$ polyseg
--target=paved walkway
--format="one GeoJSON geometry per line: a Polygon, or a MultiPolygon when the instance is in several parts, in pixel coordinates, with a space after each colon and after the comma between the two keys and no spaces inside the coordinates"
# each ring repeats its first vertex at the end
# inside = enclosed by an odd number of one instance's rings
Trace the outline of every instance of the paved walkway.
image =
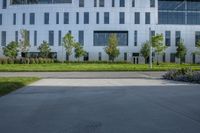
{"type": "Polygon", "coordinates": [[[50,78],[70,78],[68,79],[75,78],[161,78],[162,76],[165,72],[0,72],[0,77],[33,77],[50,78]]]}
{"type": "Polygon", "coordinates": [[[200,85],[181,83],[183,82],[174,82],[156,79],[127,79],[122,79],[43,79],[39,81],[8,95],[4,96],[0,98],[0,132],[5,133],[196,133],[200,132],[200,85]]]}

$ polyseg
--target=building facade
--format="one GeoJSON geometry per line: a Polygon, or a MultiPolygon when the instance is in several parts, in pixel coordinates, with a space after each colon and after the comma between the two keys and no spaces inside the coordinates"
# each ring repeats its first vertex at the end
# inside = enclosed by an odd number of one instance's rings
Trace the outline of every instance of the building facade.
{"type": "MultiPolygon", "coordinates": [[[[76,41],[80,42],[88,53],[82,60],[109,60],[108,56],[104,51],[104,49],[107,44],[108,38],[111,33],[116,33],[118,39],[118,43],[120,51],[120,56],[115,60],[130,61],[134,63],[144,63],[144,59],[140,56],[139,52],[143,43],[149,39],[150,34],[163,34],[164,38],[164,42],[168,47],[163,57],[159,59],[164,62],[175,62],[176,60],[175,56],[176,46],[180,39],[183,39],[188,50],[185,58],[185,62],[194,63],[200,61],[198,57],[192,54],[196,49],[196,43],[200,38],[200,0],[119,0],[0,0],[0,56],[3,56],[2,48],[12,41],[19,41],[21,37],[20,30],[24,29],[28,30],[31,47],[29,55],[32,56],[37,56],[38,48],[43,41],[48,41],[52,51],[53,57],[63,61],[67,58],[62,45],[62,37],[69,32],[73,35],[76,41]]],[[[75,60],[74,54],[69,59],[71,60],[75,60]]]]}

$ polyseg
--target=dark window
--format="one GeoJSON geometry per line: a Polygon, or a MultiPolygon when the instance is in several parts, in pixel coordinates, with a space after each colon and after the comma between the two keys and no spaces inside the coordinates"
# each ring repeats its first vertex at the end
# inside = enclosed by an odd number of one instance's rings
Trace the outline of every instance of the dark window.
{"type": "Polygon", "coordinates": [[[97,12],[96,15],[96,24],[99,24],[99,12],[97,12]]]}
{"type": "Polygon", "coordinates": [[[64,24],[69,24],[69,14],[70,13],[66,12],[64,14],[64,24]]]}
{"type": "Polygon", "coordinates": [[[16,13],[14,13],[13,16],[13,25],[16,25],[16,13]]]}
{"type": "Polygon", "coordinates": [[[150,7],[155,7],[155,0],[150,0],[150,7]]]}
{"type": "Polygon", "coordinates": [[[5,9],[7,8],[7,0],[3,0],[3,4],[2,8],[5,9]]]}
{"type": "Polygon", "coordinates": [[[132,0],[132,7],[135,7],[135,0],[132,0]]]}
{"type": "Polygon", "coordinates": [[[59,24],[59,12],[56,12],[56,24],[59,24]]]}
{"type": "Polygon", "coordinates": [[[121,46],[128,46],[128,31],[94,31],[94,46],[106,46],[108,44],[108,40],[111,34],[116,34],[118,41],[118,45],[121,46]]]}
{"type": "Polygon", "coordinates": [[[18,42],[18,31],[15,31],[15,42],[18,42]]]}
{"type": "Polygon", "coordinates": [[[102,55],[100,51],[98,54],[98,58],[100,62],[102,59],[102,55]]]}
{"type": "Polygon", "coordinates": [[[0,25],[2,25],[2,14],[0,14],[0,25]]]}
{"type": "Polygon", "coordinates": [[[99,0],[99,7],[104,7],[104,0],[99,0]]]}
{"type": "Polygon", "coordinates": [[[120,7],[125,7],[125,0],[120,0],[120,7]]]}
{"type": "Polygon", "coordinates": [[[83,60],[85,61],[89,61],[89,53],[87,52],[84,57],[83,60]]]}
{"type": "Polygon", "coordinates": [[[76,15],[76,24],[79,24],[79,12],[77,12],[76,15]]]}
{"type": "Polygon", "coordinates": [[[175,59],[176,59],[175,53],[171,53],[170,56],[170,61],[171,63],[175,63],[175,59]]]}
{"type": "Polygon", "coordinates": [[[104,24],[109,24],[109,12],[105,12],[104,15],[104,24]]]}
{"type": "Polygon", "coordinates": [[[6,31],[2,31],[1,34],[1,46],[6,46],[6,31]]]}
{"type": "Polygon", "coordinates": [[[176,31],[175,34],[176,39],[175,40],[175,45],[178,46],[179,42],[180,44],[181,38],[181,32],[180,31],[176,31]]]}
{"type": "Polygon", "coordinates": [[[25,25],[25,13],[23,13],[22,16],[22,24],[25,25]]]}
{"type": "Polygon", "coordinates": [[[170,31],[166,31],[165,34],[165,42],[166,46],[171,46],[171,32],[170,31]]]}
{"type": "Polygon", "coordinates": [[[58,45],[61,46],[62,44],[62,33],[59,29],[58,34],[58,45]]]}
{"type": "Polygon", "coordinates": [[[84,45],[84,31],[79,31],[79,43],[82,45],[84,45]]]}
{"type": "Polygon", "coordinates": [[[151,37],[155,36],[155,31],[151,31],[151,37]]]}
{"type": "Polygon", "coordinates": [[[79,0],[79,7],[84,7],[84,0],[79,0]]]}
{"type": "Polygon", "coordinates": [[[195,32],[195,46],[197,46],[197,42],[200,41],[200,31],[196,31],[198,32],[195,32]]]}
{"type": "Polygon", "coordinates": [[[166,62],[166,53],[164,53],[163,56],[163,62],[166,62]]]}
{"type": "Polygon", "coordinates": [[[135,12],[135,24],[140,24],[140,13],[139,12],[135,12]]]}
{"type": "Polygon", "coordinates": [[[35,23],[35,14],[34,13],[30,13],[30,25],[34,25],[35,23]]]}
{"type": "Polygon", "coordinates": [[[136,31],[134,31],[134,46],[137,46],[138,40],[138,32],[136,31]]]}
{"type": "Polygon", "coordinates": [[[84,24],[89,24],[89,12],[84,12],[84,24]]]}
{"type": "Polygon", "coordinates": [[[97,7],[97,0],[94,0],[94,7],[97,7]]]}
{"type": "Polygon", "coordinates": [[[54,31],[49,31],[49,45],[52,46],[54,45],[54,31]]]}
{"type": "Polygon", "coordinates": [[[44,24],[49,24],[49,13],[44,13],[44,24]]]}
{"type": "Polygon", "coordinates": [[[145,13],[145,24],[150,24],[151,19],[150,18],[150,12],[146,12],[148,13],[145,13]]]}
{"type": "Polygon", "coordinates": [[[115,7],[115,0],[112,0],[112,7],[115,7]]]}
{"type": "Polygon", "coordinates": [[[37,31],[34,31],[34,46],[37,46],[37,31]]]}
{"type": "Polygon", "coordinates": [[[120,12],[119,15],[119,23],[121,24],[125,24],[125,13],[124,12],[120,12]]]}
{"type": "Polygon", "coordinates": [[[124,61],[127,61],[127,53],[124,53],[124,61]]]}

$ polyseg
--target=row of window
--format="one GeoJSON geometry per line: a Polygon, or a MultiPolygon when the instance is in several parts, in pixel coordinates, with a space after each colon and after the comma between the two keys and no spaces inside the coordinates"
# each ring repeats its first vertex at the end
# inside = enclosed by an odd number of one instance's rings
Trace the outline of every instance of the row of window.
{"type": "MultiPolygon", "coordinates": [[[[52,4],[56,3],[54,4],[59,3],[70,3],[71,5],[72,1],[73,0],[12,0],[11,4],[15,5],[18,4],[52,4]]],[[[100,6],[98,7],[104,7],[105,5],[105,0],[94,0],[94,7],[100,6]]],[[[119,7],[125,7],[125,2],[126,4],[127,0],[118,0],[117,1],[119,1],[119,7]]],[[[84,7],[85,5],[85,0],[79,0],[79,7],[84,7]]],[[[155,0],[150,0],[150,7],[155,7],[155,0]]],[[[116,6],[116,0],[115,0],[111,0],[112,4],[112,7],[115,7],[116,6]]],[[[137,0],[131,0],[132,2],[132,7],[135,7],[135,1],[137,0]]]]}
{"type": "MultiPolygon", "coordinates": [[[[89,24],[90,22],[90,16],[89,12],[84,12],[83,15],[83,24],[89,24]]],[[[69,12],[64,12],[63,15],[63,24],[69,24],[70,20],[69,19],[69,12]]],[[[119,24],[125,24],[125,12],[119,12],[119,24]]],[[[104,12],[104,24],[109,24],[110,22],[110,13],[108,12],[104,12]]],[[[35,13],[30,13],[29,16],[29,23],[30,25],[34,25],[35,23],[35,13]]],[[[145,24],[150,24],[151,22],[151,16],[150,12],[146,12],[145,15],[145,24]]],[[[44,13],[44,24],[49,24],[50,22],[50,13],[46,13],[48,12],[44,13]]],[[[135,19],[134,23],[136,24],[140,24],[140,12],[135,12],[135,19]]],[[[58,11],[56,14],[56,24],[60,24],[60,14],[58,11]]],[[[80,22],[80,14],[78,11],[76,14],[76,24],[79,24],[80,22]]],[[[96,24],[99,24],[100,22],[100,14],[98,11],[96,14],[96,24]]],[[[13,25],[16,25],[17,23],[17,15],[15,12],[13,15],[13,25]]],[[[22,24],[25,25],[26,23],[26,15],[24,12],[22,15],[22,24]]],[[[1,13],[0,16],[0,25],[2,25],[3,17],[1,13]]]]}
{"type": "MultiPolygon", "coordinates": [[[[94,46],[106,46],[108,42],[108,37],[109,39],[110,34],[115,34],[117,35],[118,43],[119,46],[128,46],[128,35],[129,37],[128,31],[94,31],[94,38],[93,36],[94,42],[94,46]]],[[[171,31],[165,31],[165,42],[166,46],[171,46],[171,31]]],[[[54,38],[55,34],[55,31],[51,30],[50,32],[49,30],[49,44],[50,46],[54,46],[54,42],[55,42],[54,38]]],[[[6,35],[6,31],[1,31],[1,44],[2,46],[6,46],[7,42],[6,41],[7,36],[6,35]]],[[[78,40],[80,44],[84,45],[84,31],[80,30],[79,32],[78,30],[78,40]]],[[[177,46],[178,44],[181,40],[181,31],[176,31],[175,34],[175,45],[177,46]]],[[[138,44],[138,31],[134,31],[134,46],[137,46],[138,44]]],[[[37,46],[37,38],[38,34],[37,31],[34,31],[33,36],[34,40],[32,45],[37,46]]],[[[62,44],[62,31],[58,31],[58,45],[61,46],[62,44]]],[[[196,31],[198,32],[195,32],[195,42],[197,45],[197,43],[200,39],[200,31],[196,31]]],[[[15,31],[15,40],[17,43],[19,39],[19,35],[18,31],[15,31]]],[[[152,31],[151,36],[155,35],[155,31],[152,31]]],[[[28,38],[30,38],[30,34],[28,31],[28,38]]],[[[71,33],[71,31],[68,32],[71,33]]]]}

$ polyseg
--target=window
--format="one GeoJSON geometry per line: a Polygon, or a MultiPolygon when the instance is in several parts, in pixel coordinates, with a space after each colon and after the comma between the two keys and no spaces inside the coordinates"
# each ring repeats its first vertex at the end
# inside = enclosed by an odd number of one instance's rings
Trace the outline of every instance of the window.
{"type": "Polygon", "coordinates": [[[49,31],[49,45],[52,46],[54,45],[54,31],[49,31]]]}
{"type": "Polygon", "coordinates": [[[84,7],[84,0],[79,0],[79,7],[84,7]]]}
{"type": "Polygon", "coordinates": [[[116,34],[118,41],[118,45],[121,46],[128,46],[128,31],[94,31],[94,46],[106,46],[108,44],[108,40],[111,34],[116,34]]]}
{"type": "Polygon", "coordinates": [[[125,7],[125,0],[120,0],[120,7],[125,7]]]}
{"type": "Polygon", "coordinates": [[[112,7],[115,7],[115,0],[112,0],[112,7]]]}
{"type": "Polygon", "coordinates": [[[34,46],[37,46],[37,31],[34,31],[34,46]]]}
{"type": "Polygon", "coordinates": [[[34,13],[30,13],[30,25],[34,25],[35,23],[35,14],[34,13]]]}
{"type": "Polygon", "coordinates": [[[79,31],[79,43],[82,45],[84,45],[84,31],[79,31]]]}
{"type": "Polygon", "coordinates": [[[1,34],[1,46],[6,46],[6,31],[2,31],[1,34]]]}
{"type": "Polygon", "coordinates": [[[13,25],[16,25],[16,13],[14,13],[13,16],[13,25]]]}
{"type": "Polygon", "coordinates": [[[79,12],[76,12],[76,24],[79,24],[79,12]]]}
{"type": "Polygon", "coordinates": [[[69,24],[69,14],[70,13],[66,12],[64,14],[64,24],[69,24]]]}
{"type": "Polygon", "coordinates": [[[140,13],[139,12],[135,12],[135,24],[140,24],[140,13]]]}
{"type": "Polygon", "coordinates": [[[176,31],[175,34],[175,39],[176,37],[175,44],[177,47],[179,43],[180,43],[181,39],[181,32],[180,31],[176,31]]]}
{"type": "Polygon", "coordinates": [[[150,7],[155,7],[155,0],[150,0],[150,7]]]}
{"type": "Polygon", "coordinates": [[[151,31],[151,37],[155,36],[155,31],[151,31]]]}
{"type": "Polygon", "coordinates": [[[104,0],[99,0],[99,7],[104,7],[104,0]]]}
{"type": "Polygon", "coordinates": [[[72,2],[72,0],[12,0],[11,3],[12,4],[53,4],[56,3],[54,4],[59,3],[64,3],[71,4],[72,2]]]}
{"type": "Polygon", "coordinates": [[[18,31],[15,31],[15,42],[18,42],[18,31]]]}
{"type": "Polygon", "coordinates": [[[195,46],[197,46],[197,42],[200,41],[200,31],[196,31],[198,32],[195,32],[195,46]]]}
{"type": "Polygon", "coordinates": [[[135,7],[135,0],[132,0],[132,7],[135,7]]]}
{"type": "Polygon", "coordinates": [[[96,15],[96,24],[99,24],[99,12],[97,12],[96,15]]]}
{"type": "Polygon", "coordinates": [[[134,46],[137,46],[138,40],[138,32],[136,31],[134,31],[134,46]]]}
{"type": "Polygon", "coordinates": [[[120,12],[119,15],[119,24],[124,24],[125,22],[125,13],[124,12],[120,12]]]}
{"type": "Polygon", "coordinates": [[[104,24],[109,24],[109,12],[105,12],[104,15],[104,24]]]}
{"type": "Polygon", "coordinates": [[[56,24],[59,24],[59,12],[56,12],[56,24]]]}
{"type": "Polygon", "coordinates": [[[58,45],[61,46],[62,44],[62,33],[60,29],[58,32],[58,45]]]}
{"type": "Polygon", "coordinates": [[[3,0],[3,4],[2,9],[6,9],[7,7],[7,0],[3,0]]]}
{"type": "Polygon", "coordinates": [[[127,61],[127,53],[124,53],[124,61],[127,61]]]}
{"type": "Polygon", "coordinates": [[[87,51],[83,58],[84,61],[89,61],[89,53],[87,51]]]}
{"type": "Polygon", "coordinates": [[[89,12],[84,12],[84,24],[89,24],[89,12]]]}
{"type": "Polygon", "coordinates": [[[99,51],[98,56],[99,61],[103,60],[102,59],[102,53],[100,52],[99,51]]]}
{"type": "Polygon", "coordinates": [[[44,13],[44,24],[49,24],[49,13],[44,13]]]}
{"type": "Polygon", "coordinates": [[[97,0],[94,0],[94,7],[97,7],[97,0]]]}
{"type": "Polygon", "coordinates": [[[145,15],[145,24],[150,24],[150,12],[146,12],[145,15]]]}
{"type": "Polygon", "coordinates": [[[25,25],[25,13],[23,13],[22,16],[22,24],[25,25]]]}
{"type": "Polygon", "coordinates": [[[171,46],[171,32],[170,31],[166,31],[165,34],[165,42],[166,46],[171,46]]]}
{"type": "Polygon", "coordinates": [[[2,14],[0,14],[0,25],[2,25],[2,14]]]}
{"type": "Polygon", "coordinates": [[[171,63],[175,63],[176,55],[175,53],[171,53],[170,56],[170,61],[171,63]]]}

